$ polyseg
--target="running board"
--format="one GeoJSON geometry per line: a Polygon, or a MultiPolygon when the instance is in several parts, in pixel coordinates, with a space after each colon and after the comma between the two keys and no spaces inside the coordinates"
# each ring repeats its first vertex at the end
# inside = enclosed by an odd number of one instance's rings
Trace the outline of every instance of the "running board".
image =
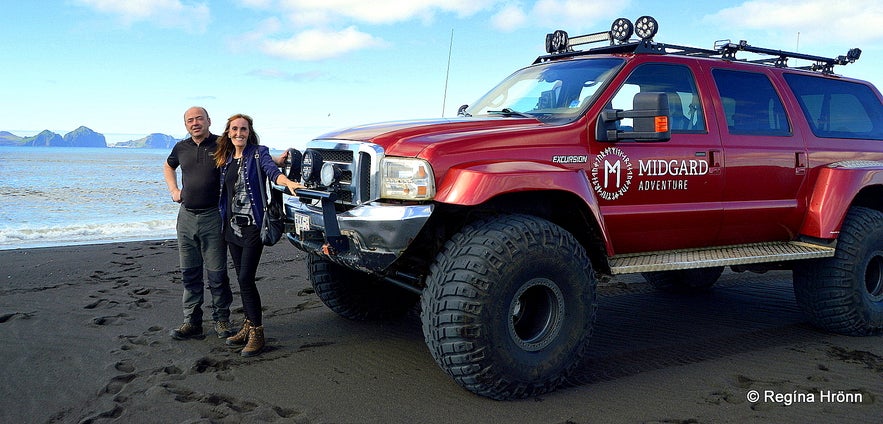
{"type": "Polygon", "coordinates": [[[674,250],[632,254],[617,255],[609,259],[612,275],[647,272],[738,265],[831,257],[835,255],[835,247],[795,241],[793,242],[776,242],[738,245],[718,247],[674,250]]]}

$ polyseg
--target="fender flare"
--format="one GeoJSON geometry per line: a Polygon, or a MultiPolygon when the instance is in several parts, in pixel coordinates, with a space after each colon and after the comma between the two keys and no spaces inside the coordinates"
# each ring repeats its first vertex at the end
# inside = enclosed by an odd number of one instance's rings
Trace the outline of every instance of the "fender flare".
{"type": "Polygon", "coordinates": [[[872,186],[883,186],[883,162],[871,161],[850,161],[846,162],[835,163],[821,169],[809,199],[807,214],[800,231],[801,234],[822,239],[837,239],[844,219],[854,199],[862,189],[872,186]]]}
{"type": "Polygon", "coordinates": [[[611,246],[606,225],[600,212],[597,200],[591,188],[589,180],[584,170],[575,170],[542,162],[526,161],[509,161],[505,162],[476,163],[450,168],[440,182],[435,198],[436,202],[465,206],[473,206],[481,204],[501,194],[531,191],[559,191],[568,192],[582,199],[598,225],[608,254],[611,246]]]}

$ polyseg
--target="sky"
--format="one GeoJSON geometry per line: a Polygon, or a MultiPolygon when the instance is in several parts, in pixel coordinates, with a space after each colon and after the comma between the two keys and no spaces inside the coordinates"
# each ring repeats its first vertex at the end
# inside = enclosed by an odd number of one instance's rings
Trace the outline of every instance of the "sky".
{"type": "Polygon", "coordinates": [[[63,135],[83,125],[105,135],[109,144],[140,138],[154,132],[184,137],[183,112],[192,105],[205,106],[212,119],[211,131],[220,135],[230,114],[250,114],[262,144],[275,148],[302,147],[307,141],[329,131],[359,124],[417,118],[454,117],[459,106],[473,102],[511,73],[532,63],[544,50],[545,35],[559,28],[576,35],[608,30],[614,19],[652,16],[659,22],[658,42],[711,48],[717,39],[744,40],[755,46],[825,56],[843,55],[852,47],[862,48],[862,59],[835,72],[883,85],[883,2],[876,0],[641,1],[545,0],[530,1],[462,0],[251,0],[225,1],[162,0],[54,0],[6,2],[3,8],[0,50],[0,129],[25,137],[47,129],[63,135]]]}

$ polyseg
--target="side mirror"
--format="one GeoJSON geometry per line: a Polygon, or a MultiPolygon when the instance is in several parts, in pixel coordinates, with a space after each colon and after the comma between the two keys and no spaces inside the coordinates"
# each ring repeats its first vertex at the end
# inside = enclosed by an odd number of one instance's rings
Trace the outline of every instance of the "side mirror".
{"type": "Polygon", "coordinates": [[[604,109],[596,122],[595,140],[602,141],[634,140],[639,141],[668,141],[671,137],[671,130],[669,122],[669,116],[670,112],[667,93],[662,92],[644,92],[635,95],[633,101],[633,109],[629,111],[614,109],[604,109]],[[624,131],[619,129],[617,124],[624,118],[632,118],[634,125],[633,131],[624,131]]]}

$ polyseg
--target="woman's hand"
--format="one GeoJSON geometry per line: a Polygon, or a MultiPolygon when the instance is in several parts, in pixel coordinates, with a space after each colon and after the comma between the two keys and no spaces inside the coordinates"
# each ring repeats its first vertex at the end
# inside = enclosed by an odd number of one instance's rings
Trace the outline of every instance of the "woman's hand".
{"type": "Polygon", "coordinates": [[[293,195],[295,194],[295,190],[300,189],[306,188],[303,184],[289,180],[286,177],[283,183],[288,189],[291,194],[293,195]]]}

